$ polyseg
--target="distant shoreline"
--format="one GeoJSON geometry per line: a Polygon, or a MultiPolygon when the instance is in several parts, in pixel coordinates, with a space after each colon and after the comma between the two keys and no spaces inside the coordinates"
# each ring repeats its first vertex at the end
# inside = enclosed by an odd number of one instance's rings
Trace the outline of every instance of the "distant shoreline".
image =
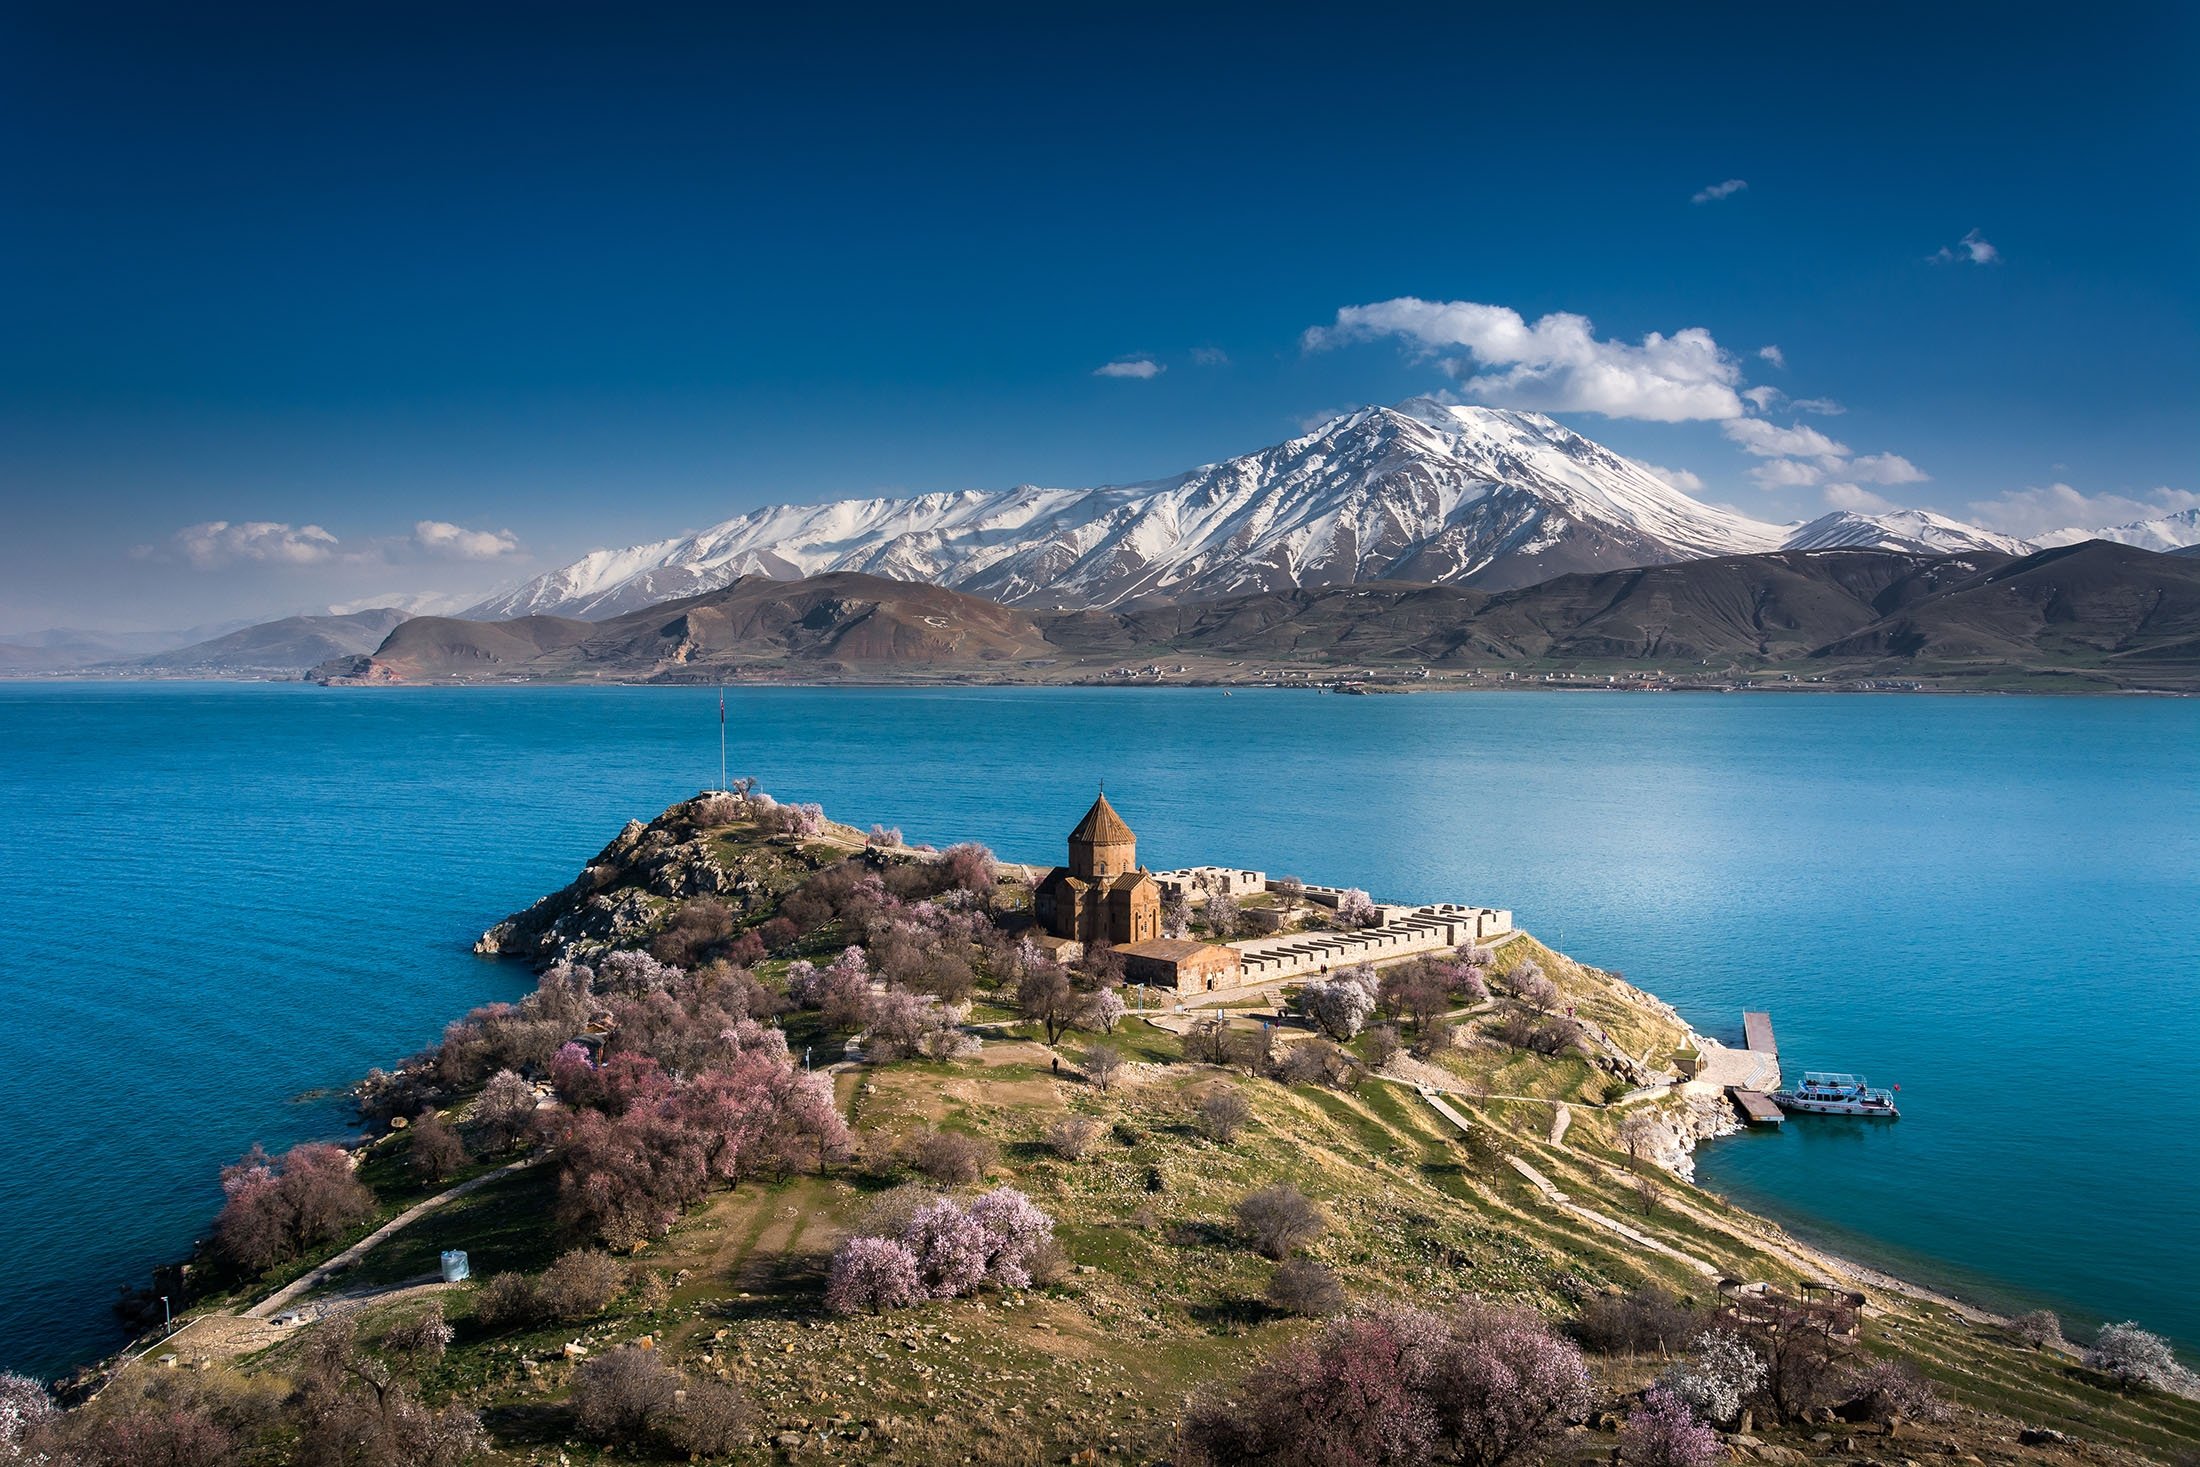
{"type": "Polygon", "coordinates": [[[794,678],[663,681],[553,678],[457,679],[373,682],[327,681],[271,674],[133,675],[109,677],[80,673],[0,674],[0,686],[295,685],[347,691],[401,691],[536,688],[724,689],[731,692],[771,689],[1095,689],[1313,693],[1326,695],[1387,697],[1402,694],[1509,694],[1547,692],[1652,695],[1794,695],[2091,698],[2125,697],[2187,699],[2200,695],[2200,688],[2113,686],[2021,688],[1970,687],[1913,679],[1885,679],[1905,686],[1858,685],[1854,683],[1623,684],[1593,681],[1592,675],[1574,674],[1546,682],[1542,673],[1510,681],[1373,683],[1347,690],[1338,682],[1314,683],[1136,680],[1132,679],[794,678]]]}

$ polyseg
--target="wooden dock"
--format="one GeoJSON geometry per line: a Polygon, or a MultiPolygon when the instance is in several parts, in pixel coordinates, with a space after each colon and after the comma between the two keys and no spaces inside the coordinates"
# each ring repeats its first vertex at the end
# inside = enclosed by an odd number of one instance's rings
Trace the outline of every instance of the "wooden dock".
{"type": "Polygon", "coordinates": [[[1784,1114],[1769,1096],[1760,1091],[1730,1085],[1726,1092],[1737,1107],[1748,1124],[1778,1126],[1784,1122],[1784,1114]]]}
{"type": "Polygon", "coordinates": [[[1778,1053],[1769,1013],[1757,1011],[1745,1011],[1743,1015],[1746,1048],[1751,1051],[1772,1054],[1778,1053]]]}

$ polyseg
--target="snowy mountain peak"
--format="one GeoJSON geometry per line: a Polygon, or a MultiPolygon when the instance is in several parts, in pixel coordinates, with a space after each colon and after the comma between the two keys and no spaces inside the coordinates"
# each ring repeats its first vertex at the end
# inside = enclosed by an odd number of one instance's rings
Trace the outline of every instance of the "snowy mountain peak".
{"type": "Polygon", "coordinates": [[[2158,517],[2102,529],[2065,528],[2039,537],[2038,543],[2044,547],[2070,545],[2093,539],[2103,539],[2140,548],[2163,552],[2173,551],[2200,544],[2200,505],[2158,517]]]}
{"type": "Polygon", "coordinates": [[[1841,548],[1868,548],[1924,554],[1946,554],[1977,550],[1989,550],[2015,555],[2029,554],[2035,547],[2023,540],[1923,510],[1902,510],[1870,515],[1845,510],[1830,513],[1799,527],[1787,537],[1783,548],[1794,550],[1841,548]]]}
{"type": "MultiPolygon", "coordinates": [[[[1647,469],[1545,415],[1420,398],[1343,413],[1286,442],[1157,481],[1082,489],[1026,486],[762,508],[692,535],[592,554],[478,605],[468,614],[492,618],[544,613],[599,619],[724,586],[746,574],[788,579],[838,570],[934,583],[1001,602],[1046,607],[1104,607],[1144,599],[1200,600],[1242,593],[1383,579],[1519,587],[1560,574],[1783,549],[1874,548],[1933,554],[1987,551],[2025,555],[2036,545],[1927,511],[1835,512],[1800,526],[1776,526],[1690,498],[1647,469]]],[[[2191,511],[2100,534],[2155,549],[2200,541],[2200,513],[2191,511]]]]}

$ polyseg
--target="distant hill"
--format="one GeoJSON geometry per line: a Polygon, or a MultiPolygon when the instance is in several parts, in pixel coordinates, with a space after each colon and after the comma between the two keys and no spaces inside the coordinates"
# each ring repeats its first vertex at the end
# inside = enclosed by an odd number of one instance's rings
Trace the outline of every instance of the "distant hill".
{"type": "Polygon", "coordinates": [[[296,674],[338,655],[370,652],[406,619],[406,613],[387,607],[342,615],[294,616],[256,625],[155,655],[98,664],[97,670],[107,672],[136,670],[174,674],[296,674]]]}
{"type": "Polygon", "coordinates": [[[751,668],[800,667],[817,676],[960,672],[1048,656],[1053,649],[1027,614],[939,587],[837,572],[793,582],[752,575],[724,588],[598,622],[535,616],[494,623],[419,617],[398,628],[373,655],[315,670],[324,680],[403,681],[515,673],[533,677],[674,681],[712,678],[751,668]]]}
{"type": "Polygon", "coordinates": [[[1510,591],[1392,582],[1270,592],[1206,601],[1055,613],[1026,612],[931,585],[842,572],[789,582],[751,575],[729,587],[596,623],[535,616],[497,623],[421,617],[400,625],[374,654],[316,668],[322,681],[429,681],[486,676],[586,680],[695,681],[744,676],[815,680],[1087,681],[1164,663],[1179,680],[1264,681],[1283,671],[1436,672],[1653,669],[1679,682],[1775,672],[1833,680],[2074,672],[2099,685],[2200,681],[2200,561],[2099,541],[2020,557],[1986,549],[1944,556],[1864,549],[1775,552],[1564,576],[1510,591]]]}

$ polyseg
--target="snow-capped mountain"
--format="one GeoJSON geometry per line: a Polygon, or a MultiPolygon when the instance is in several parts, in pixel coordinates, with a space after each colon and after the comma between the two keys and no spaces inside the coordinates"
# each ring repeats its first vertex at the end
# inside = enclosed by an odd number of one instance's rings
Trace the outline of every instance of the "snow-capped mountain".
{"type": "Polygon", "coordinates": [[[2200,506],[2159,517],[2104,529],[2089,530],[2069,528],[2042,535],[2036,543],[2042,547],[2053,547],[2079,543],[2091,539],[2102,539],[2159,552],[2173,551],[2200,544],[2200,506]]]}
{"type": "Polygon", "coordinates": [[[789,579],[835,570],[941,584],[1000,602],[1063,607],[1110,606],[1148,596],[1198,600],[1242,592],[1376,580],[1465,581],[1502,590],[1561,574],[1781,548],[1784,529],[1693,500],[1640,466],[1540,414],[1445,404],[1419,397],[1392,408],[1360,409],[1277,446],[1160,481],[1089,489],[1020,488],[764,508],[691,536],[592,554],[473,607],[468,616],[502,618],[539,613],[598,619],[723,586],[748,573],[789,579]]]}
{"type": "Polygon", "coordinates": [[[2024,540],[1922,510],[1898,510],[1871,516],[1846,510],[1830,513],[1801,526],[1788,536],[1782,548],[1792,550],[1844,548],[1882,549],[1924,554],[1946,554],[1977,550],[1990,550],[2020,556],[2038,548],[2024,540]]]}

